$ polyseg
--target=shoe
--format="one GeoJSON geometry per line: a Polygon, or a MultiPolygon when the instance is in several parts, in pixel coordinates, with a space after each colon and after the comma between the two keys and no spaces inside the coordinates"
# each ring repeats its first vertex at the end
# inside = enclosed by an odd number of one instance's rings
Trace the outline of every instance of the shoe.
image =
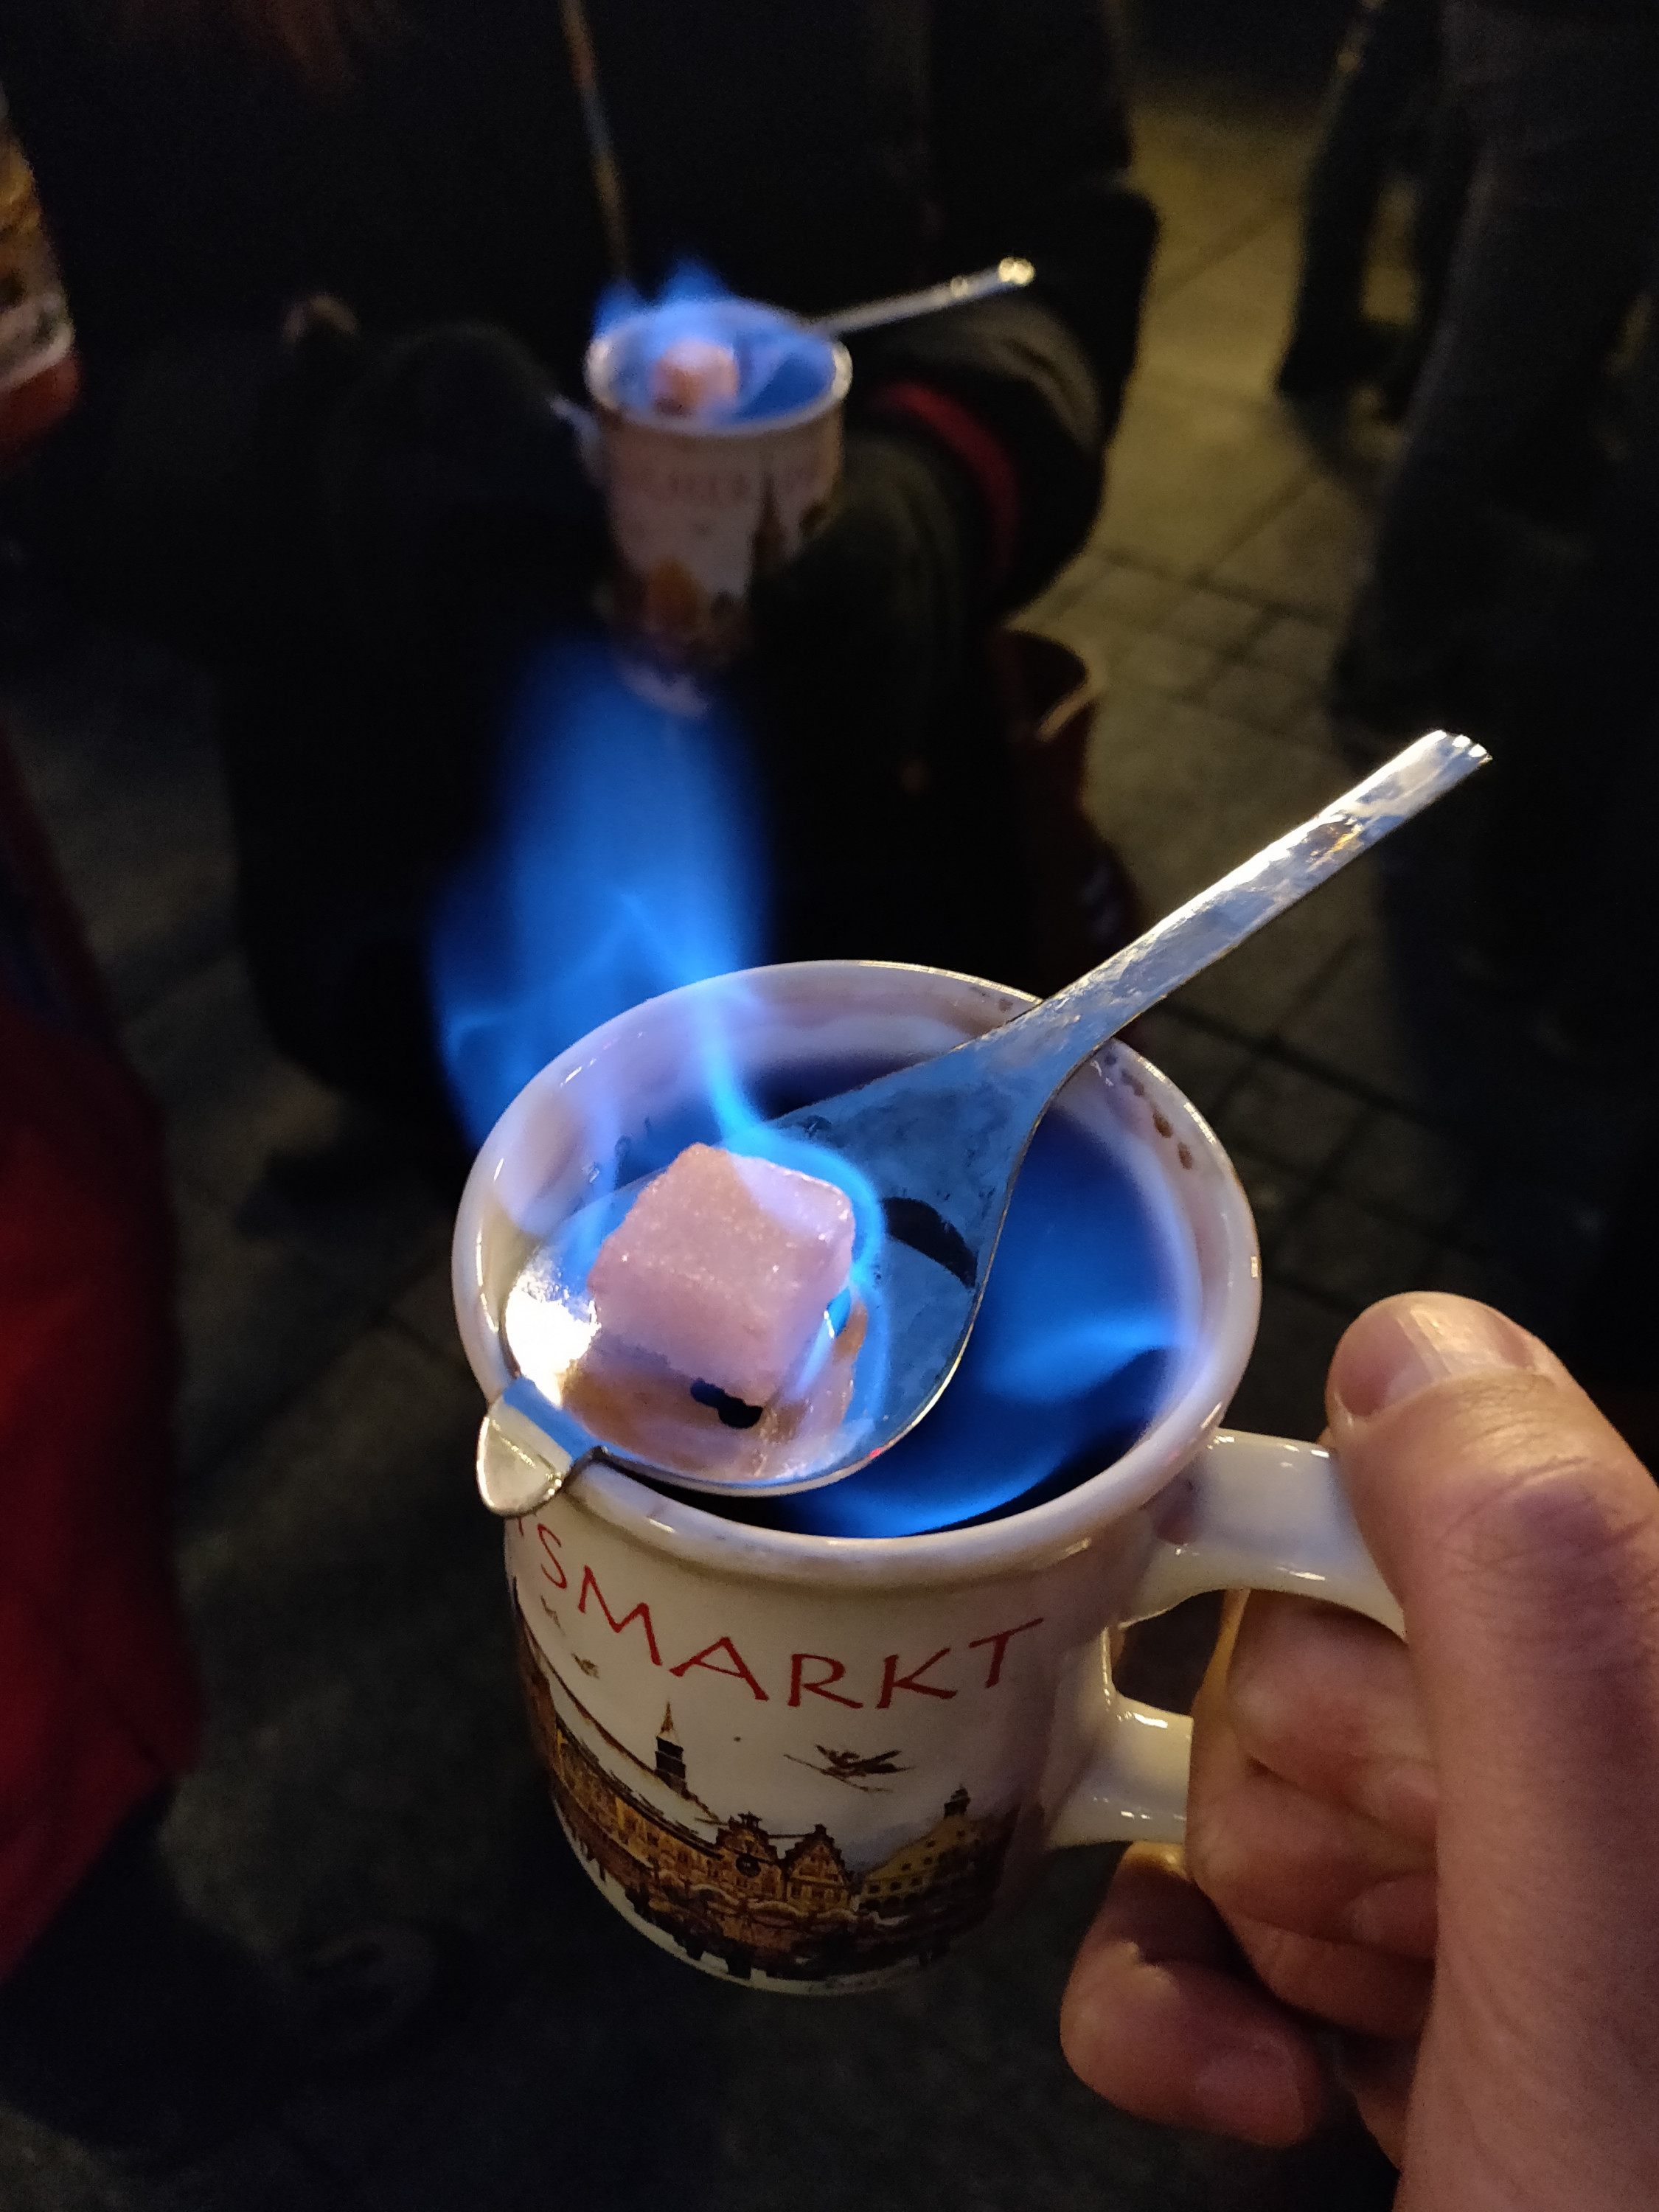
{"type": "Polygon", "coordinates": [[[287,2099],[301,2090],[368,2072],[404,2051],[443,2024],[459,1978],[455,1943],[410,1923],[369,1926],[296,1956],[269,1980],[260,1996],[257,2027],[239,2018],[231,2027],[234,2043],[215,2054],[223,2076],[210,2099],[190,2099],[177,2111],[154,2117],[147,2141],[97,2143],[100,2161],[125,2180],[165,2185],[231,2143],[275,2124],[287,2099]]]}
{"type": "Polygon", "coordinates": [[[288,1967],[290,2069],[298,2079],[312,2080],[362,2070],[397,2055],[438,2024],[458,1977],[453,1941],[414,1923],[392,1922],[366,1927],[299,1955],[288,1967]]]}
{"type": "Polygon", "coordinates": [[[1404,422],[1409,410],[1428,357],[1429,343],[1432,334],[1413,328],[1401,336],[1384,362],[1371,380],[1376,393],[1376,414],[1382,422],[1395,426],[1404,422]]]}
{"type": "Polygon", "coordinates": [[[1370,381],[1384,371],[1396,353],[1401,334],[1396,330],[1361,319],[1350,325],[1330,331],[1294,331],[1275,375],[1274,389],[1281,397],[1295,402],[1341,398],[1356,386],[1370,381]]]}
{"type": "Polygon", "coordinates": [[[347,1100],[341,1102],[334,1127],[313,1141],[272,1148],[260,1177],[238,1209],[238,1225],[252,1235],[285,1233],[299,1221],[313,1220],[375,1201],[401,1181],[424,1183],[441,1204],[453,1210],[471,1168],[473,1153],[452,1121],[434,1113],[422,1125],[392,1122],[367,1106],[347,1100]]]}
{"type": "Polygon", "coordinates": [[[1621,1082],[1651,1074],[1655,1062],[1655,1045],[1647,1024],[1626,1011],[1615,1017],[1602,1018],[1595,1009],[1559,997],[1546,1005],[1531,1023],[1529,1032],[1534,1048],[1559,1067],[1594,1081],[1621,1082]]]}

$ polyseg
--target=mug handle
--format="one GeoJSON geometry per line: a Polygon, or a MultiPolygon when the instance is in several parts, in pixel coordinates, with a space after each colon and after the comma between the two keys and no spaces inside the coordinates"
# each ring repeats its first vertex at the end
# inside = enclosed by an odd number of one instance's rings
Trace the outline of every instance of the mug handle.
{"type": "Polygon", "coordinates": [[[555,392],[547,402],[550,410],[572,431],[580,462],[591,481],[602,489],[605,479],[605,461],[602,434],[594,412],[555,392]]]}
{"type": "MultiPolygon", "coordinates": [[[[1342,1486],[1337,1462],[1325,1448],[1301,1442],[1218,1430],[1191,1463],[1147,1507],[1153,1545],[1124,1612],[1125,1624],[1155,1617],[1192,1595],[1219,1590],[1260,1589],[1313,1597],[1356,1611],[1403,1636],[1401,1609],[1364,1547],[1342,1486]]],[[[1085,1685],[1082,1727],[1094,1747],[1084,1772],[1048,1824],[1049,1847],[1129,1841],[1180,1843],[1184,1834],[1192,1735],[1191,1719],[1125,1698],[1112,1686],[1106,1640],[1102,1638],[1100,1666],[1085,1685]]]]}

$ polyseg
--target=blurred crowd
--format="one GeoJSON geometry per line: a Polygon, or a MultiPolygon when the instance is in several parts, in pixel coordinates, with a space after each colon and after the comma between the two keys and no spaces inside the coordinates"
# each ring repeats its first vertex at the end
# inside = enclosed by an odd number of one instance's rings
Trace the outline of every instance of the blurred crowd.
{"type": "MultiPolygon", "coordinates": [[[[161,638],[210,668],[234,823],[243,939],[264,1014],[283,1048],[368,1113],[416,1127],[441,1180],[463,1158],[434,1037],[427,937],[434,902],[489,828],[509,708],[550,641],[601,634],[606,521],[572,411],[595,301],[608,283],[651,289],[690,249],[739,291],[810,315],[1018,255],[1036,264],[1034,285],[857,340],[840,495],[801,554],[756,584],[746,653],[726,681],[753,742],[778,883],[772,954],[914,957],[1049,991],[1133,933],[1133,887],[1082,804],[1091,672],[1014,618],[1088,539],[1133,361],[1157,217],[1133,181],[1121,29],[1097,0],[892,0],[882,9],[512,0],[11,0],[0,34],[0,464],[4,526],[37,588],[161,638]]],[[[1656,921],[1647,875],[1659,750],[1659,8],[1653,0],[1364,0],[1339,58],[1308,186],[1302,270],[1277,388],[1310,418],[1365,406],[1398,428],[1366,569],[1329,684],[1332,724],[1356,761],[1439,724],[1483,739],[1498,763],[1458,959],[1471,985],[1511,1000],[1541,1049],[1589,1070],[1649,1073],[1656,921]],[[1416,316],[1389,330],[1366,312],[1367,260],[1386,193],[1410,189],[1416,316]]],[[[436,2000],[441,1964],[411,1931],[375,1930],[283,1980],[198,1923],[171,1889],[153,1830],[197,1740],[196,1697],[167,1559],[168,1239],[155,1139],[16,779],[0,780],[0,1642],[16,1694],[0,1719],[0,2095],[135,2165],[173,2161],[238,2124],[300,2066],[351,2063],[408,2033],[436,2000]],[[124,1285],[94,1443],[52,1418],[111,1281],[124,1285]],[[77,1535],[105,1486],[106,1547],[89,1562],[77,1535]]],[[[1580,1322],[1598,1386],[1638,1430],[1656,1382],[1648,1224],[1659,1198],[1645,1146],[1580,1322]]],[[[1074,2031],[1087,2077],[1140,2108],[1279,2141],[1318,2118],[1311,2087],[1295,2112],[1162,2099],[1094,2029],[1074,2031]]],[[[1413,1389],[1504,1365],[1571,1392],[1514,1334],[1475,1357],[1419,1364],[1413,1389]]],[[[1639,1520],[1620,1447],[1574,1397],[1565,1421],[1639,1520]]],[[[1394,2154],[1407,2155],[1401,2096],[1355,2064],[1362,2106],[1394,2154]]],[[[1117,1909],[1142,1955],[1166,1906],[1146,1889],[1117,1909]]],[[[1389,2041],[1414,2052],[1422,2007],[1384,2008],[1389,2041]]],[[[1317,2057],[1300,2027],[1285,2062],[1314,2080],[1317,2057]]],[[[1498,1785],[1468,1817],[1504,1818],[1498,1785]]]]}
{"type": "Polygon", "coordinates": [[[1638,845],[1650,816],[1653,718],[1659,361],[1651,301],[1659,241],[1659,38],[1644,0],[1368,0],[1354,18],[1338,62],[1308,187],[1301,275],[1277,388],[1297,406],[1330,406],[1362,390],[1401,435],[1385,483],[1370,559],[1333,675],[1329,706],[1337,728],[1360,753],[1430,726],[1468,728],[1492,744],[1504,788],[1465,968],[1490,988],[1535,994],[1546,1044],[1594,1061],[1644,1054],[1647,1042],[1617,1013],[1651,969],[1652,926],[1638,845]],[[1365,314],[1366,261],[1386,185],[1399,173],[1409,178],[1415,314],[1408,328],[1389,329],[1365,314]]]}
{"type": "MultiPolygon", "coordinates": [[[[1648,872],[1659,786],[1659,11],[1639,0],[1364,0],[1340,52],[1307,187],[1301,272],[1277,387],[1298,409],[1343,410],[1358,395],[1401,432],[1384,482],[1369,560],[1331,678],[1328,706],[1337,736],[1357,758],[1372,758],[1412,731],[1447,725],[1486,741],[1496,759],[1458,963],[1466,981],[1511,1004],[1542,1053],[1589,1074],[1642,1079],[1654,1067],[1652,1006],[1659,928],[1648,872]],[[1409,327],[1387,328],[1365,313],[1366,265],[1386,188],[1407,181],[1416,310],[1409,327]]],[[[1640,1147],[1577,1326],[1574,1360],[1649,1444],[1656,1357],[1648,1230],[1657,1200],[1649,1142],[1640,1147]]]]}

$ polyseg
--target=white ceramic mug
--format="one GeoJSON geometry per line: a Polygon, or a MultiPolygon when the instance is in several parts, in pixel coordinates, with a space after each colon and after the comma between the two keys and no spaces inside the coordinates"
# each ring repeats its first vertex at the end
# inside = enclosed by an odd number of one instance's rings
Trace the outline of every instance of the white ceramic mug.
{"type": "MultiPolygon", "coordinates": [[[[855,1540],[782,1533],[728,1521],[603,1466],[585,1471],[541,1509],[506,1525],[526,1698],[564,1830],[601,1892],[652,1940],[709,1971],[769,1988],[811,1993],[868,1989],[930,1960],[1019,1890],[1047,1850],[1074,1844],[1182,1837],[1191,1724],[1119,1694],[1109,1675],[1110,1632],[1202,1591],[1243,1586],[1316,1595],[1400,1629],[1399,1610],[1358,1536],[1330,1455],[1314,1445],[1228,1433],[1218,1423],[1249,1358],[1260,1305],[1257,1246],[1246,1198],[1215,1135],[1173,1084],[1124,1046],[1113,1045],[1069,1085],[1058,1106],[1167,1194],[1172,1235],[1189,1241],[1195,1302],[1188,1344],[1152,1423],[1116,1462],[1044,1504],[938,1534],[855,1540]]],[[[500,1342],[505,1296],[533,1244],[590,1191],[620,1137],[686,1103],[713,1006],[737,1070],[755,1079],[842,1063],[902,1065],[1002,1022],[1029,1002],[1012,990],[936,971],[849,961],[769,969],[669,994],[617,1018],[558,1059],[520,1094],[486,1142],[463,1197],[453,1251],[457,1310],[470,1361],[490,1401],[479,1455],[535,1457],[538,1431],[501,1399],[512,1379],[500,1342]]]]}
{"type": "Polygon", "coordinates": [[[615,556],[612,586],[616,622],[672,666],[714,669],[732,659],[746,642],[749,594],[753,583],[791,559],[827,513],[841,471],[842,411],[853,373],[847,350],[775,310],[737,299],[701,302],[698,313],[709,334],[741,344],[752,330],[794,329],[822,357],[822,387],[803,403],[773,415],[728,420],[675,418],[629,405],[622,396],[629,362],[645,344],[656,310],[646,309],[617,324],[592,343],[585,376],[598,421],[599,474],[607,507],[615,556]]]}

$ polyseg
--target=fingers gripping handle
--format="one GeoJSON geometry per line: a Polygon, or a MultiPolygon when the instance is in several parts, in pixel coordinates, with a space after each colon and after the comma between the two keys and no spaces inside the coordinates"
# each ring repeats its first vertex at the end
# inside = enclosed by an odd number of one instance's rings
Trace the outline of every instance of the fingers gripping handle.
{"type": "MultiPolygon", "coordinates": [[[[1366,1550],[1352,1516],[1334,1457],[1320,1446],[1223,1431],[1213,1433],[1196,1459],[1147,1509],[1155,1530],[1152,1550],[1125,1613],[1126,1622],[1152,1618],[1194,1595],[1220,1589],[1254,1589],[1301,1595],[1351,1608],[1402,1634],[1401,1610],[1366,1550]]],[[[1123,1698],[1112,1686],[1103,1640],[1097,1678],[1085,1686],[1095,1755],[1048,1827],[1053,1846],[1111,1841],[1178,1842],[1182,1838],[1191,1745],[1191,1721],[1123,1698]]]]}

